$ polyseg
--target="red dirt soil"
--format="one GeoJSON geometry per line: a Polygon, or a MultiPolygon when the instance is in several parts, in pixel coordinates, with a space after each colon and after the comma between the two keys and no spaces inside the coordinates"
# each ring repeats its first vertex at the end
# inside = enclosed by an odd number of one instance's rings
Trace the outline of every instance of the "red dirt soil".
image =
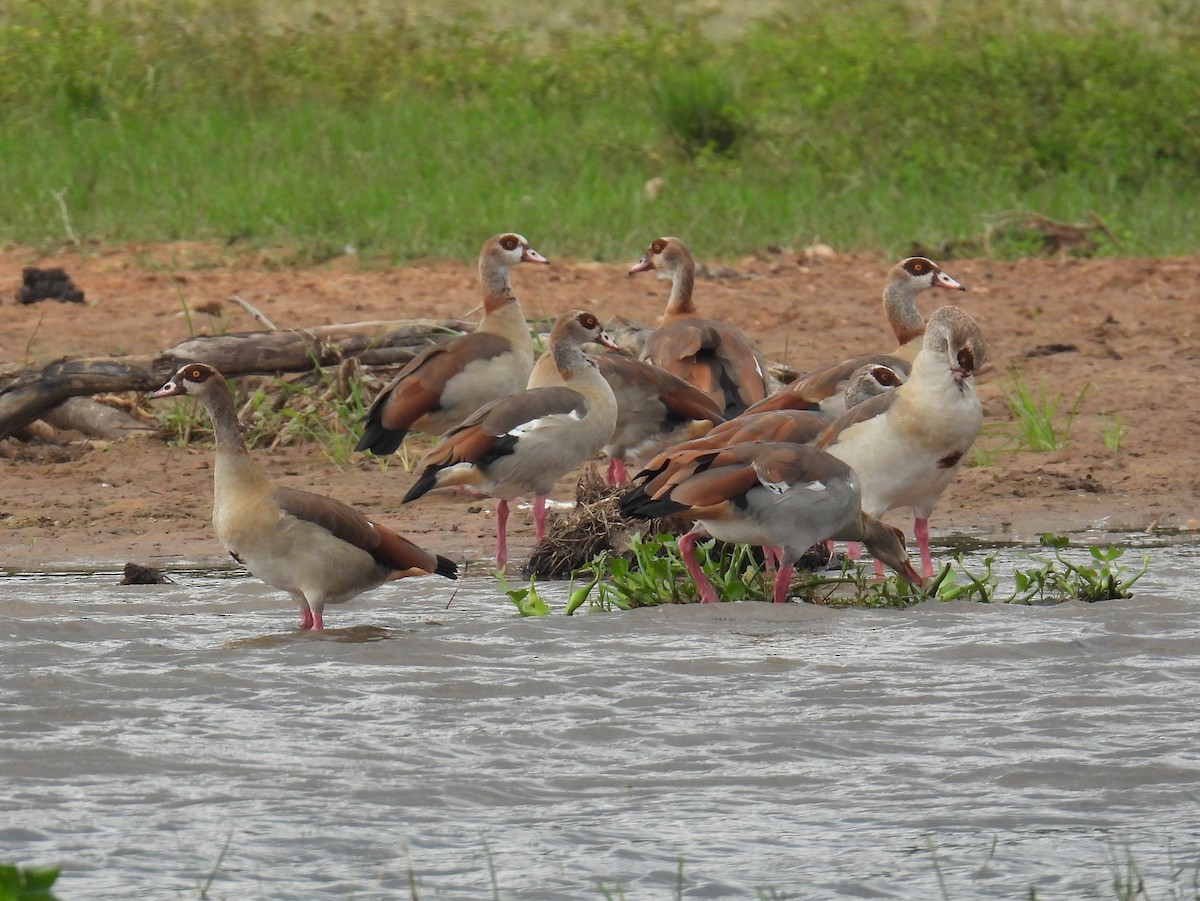
{"type": "MultiPolygon", "coordinates": [[[[1200,516],[1195,379],[1200,370],[1200,257],[1170,259],[951,260],[944,268],[971,289],[966,293],[926,292],[920,302],[926,317],[941,303],[956,302],[978,319],[990,344],[990,364],[976,381],[987,423],[977,447],[996,449],[1013,426],[1006,404],[1013,368],[1035,389],[1062,396],[1060,417],[1088,385],[1066,447],[1054,452],[1013,451],[990,454],[988,464],[965,466],[930,520],[934,538],[954,534],[1024,540],[1042,531],[1197,529],[1200,516]],[[1125,430],[1118,449],[1106,447],[1105,430],[1118,420],[1125,430]]],[[[188,303],[197,333],[255,330],[259,325],[227,297],[239,294],[283,328],[380,319],[476,317],[480,294],[474,265],[434,260],[372,270],[347,257],[313,268],[281,268],[265,256],[228,256],[212,246],[180,245],[91,249],[42,256],[22,248],[0,252],[0,355],[9,369],[65,357],[155,353],[190,337],[182,303],[188,303]],[[24,266],[63,267],[87,297],[84,305],[51,301],[22,306],[13,301],[24,266]]],[[[0,562],[12,568],[135,561],[166,567],[182,561],[227,560],[210,529],[211,448],[173,448],[158,437],[89,442],[74,433],[0,441],[0,562]]],[[[875,255],[765,254],[708,264],[712,274],[697,280],[695,299],[702,314],[733,321],[759,342],[767,358],[800,370],[856,353],[889,350],[895,345],[883,316],[879,294],[891,261],[875,255]]],[[[356,455],[343,471],[313,445],[256,452],[275,481],[339,497],[431,548],[460,560],[487,560],[492,552],[493,502],[443,491],[401,508],[398,501],[415,477],[395,462],[383,472],[374,460],[356,455]]],[[[514,269],[513,283],[528,317],[552,317],[571,309],[591,309],[607,323],[620,317],[653,326],[669,287],[649,274],[626,278],[627,265],[561,261],[534,240],[553,265],[514,269]]],[[[520,508],[510,520],[510,554],[518,561],[532,546],[531,515],[520,508]]],[[[571,500],[575,476],[562,479],[554,498],[571,500]]],[[[906,511],[888,517],[912,534],[906,511]]]]}

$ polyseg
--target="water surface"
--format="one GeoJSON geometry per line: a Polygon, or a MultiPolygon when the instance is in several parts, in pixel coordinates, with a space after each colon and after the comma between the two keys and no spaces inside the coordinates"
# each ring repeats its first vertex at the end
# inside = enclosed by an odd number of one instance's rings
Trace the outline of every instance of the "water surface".
{"type": "MultiPolygon", "coordinates": [[[[1135,861],[1151,897],[1192,896],[1200,837],[1200,630],[1194,572],[1200,547],[1184,544],[1151,547],[1152,567],[1130,600],[1042,607],[927,604],[899,612],[753,603],[521,619],[487,581],[406,580],[327,611],[324,636],[298,633],[286,598],[238,572],[179,572],[174,586],[117,586],[118,573],[17,573],[0,580],[0,860],[62,864],[61,898],[201,898],[243,899],[394,898],[426,898],[604,898],[689,898],[938,898],[993,898],[1114,898],[1113,879],[1135,861]]],[[[565,590],[547,591],[561,611],[565,590]]]]}

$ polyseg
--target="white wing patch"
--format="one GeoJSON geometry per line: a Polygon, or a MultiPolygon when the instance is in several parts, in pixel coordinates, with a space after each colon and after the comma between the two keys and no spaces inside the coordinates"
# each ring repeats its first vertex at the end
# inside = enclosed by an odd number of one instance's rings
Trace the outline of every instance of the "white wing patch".
{"type": "Polygon", "coordinates": [[[579,421],[584,418],[578,410],[574,409],[567,413],[552,414],[530,420],[510,429],[507,434],[517,437],[535,432],[546,427],[555,421],[565,419],[579,421]]]}

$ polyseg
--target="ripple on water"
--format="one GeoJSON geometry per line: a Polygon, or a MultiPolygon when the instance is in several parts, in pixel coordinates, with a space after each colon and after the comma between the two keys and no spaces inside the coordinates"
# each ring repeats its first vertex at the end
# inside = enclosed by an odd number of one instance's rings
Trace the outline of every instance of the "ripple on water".
{"type": "Polygon", "coordinates": [[[453,600],[415,579],[388,586],[338,610],[324,635],[303,634],[279,594],[235,573],[182,573],[177,585],[116,588],[111,574],[32,574],[8,580],[0,608],[0,761],[9,791],[0,801],[0,843],[21,862],[63,862],[63,897],[190,896],[221,858],[213,891],[224,896],[408,898],[410,865],[424,895],[467,898],[493,892],[552,898],[601,897],[600,883],[629,897],[662,896],[676,888],[681,858],[688,898],[746,898],[758,888],[817,898],[940,898],[939,871],[952,897],[1101,896],[1112,883],[1107,854],[1133,852],[1152,897],[1168,894],[1180,861],[1196,861],[1196,797],[1185,788],[1200,782],[1192,724],[1200,695],[1200,631],[1191,579],[1195,548],[1150,548],[1157,560],[1133,600],[1034,608],[926,604],[906,611],[839,610],[801,605],[739,604],[521,620],[487,583],[466,581],[453,600]]]}

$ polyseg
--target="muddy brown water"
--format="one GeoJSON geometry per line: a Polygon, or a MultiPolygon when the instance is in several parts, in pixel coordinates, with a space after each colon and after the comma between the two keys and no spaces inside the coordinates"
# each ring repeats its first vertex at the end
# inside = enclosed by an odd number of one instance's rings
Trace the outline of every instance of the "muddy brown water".
{"type": "MultiPolygon", "coordinates": [[[[1193,896],[1200,851],[1200,599],[1195,574],[1200,544],[1150,545],[1151,568],[1130,600],[1045,607],[929,603],[899,612],[753,603],[521,619],[487,579],[467,580],[456,593],[442,580],[406,580],[329,611],[323,637],[298,633],[284,598],[237,571],[179,571],[176,585],[117,587],[118,572],[10,572],[0,583],[0,861],[62,864],[61,898],[391,899],[396,898],[938,898],[1110,898],[1135,866],[1151,897],[1193,896]]],[[[550,585],[545,591],[560,611],[566,589],[550,585]]],[[[1020,553],[1004,549],[1001,570],[1020,553]]]]}

